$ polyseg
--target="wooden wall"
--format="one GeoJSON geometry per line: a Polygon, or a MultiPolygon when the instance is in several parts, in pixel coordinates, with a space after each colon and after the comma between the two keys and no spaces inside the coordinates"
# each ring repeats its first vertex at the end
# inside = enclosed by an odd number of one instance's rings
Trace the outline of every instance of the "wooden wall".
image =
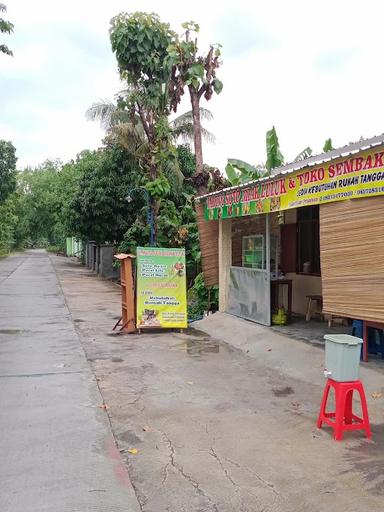
{"type": "Polygon", "coordinates": [[[205,285],[208,287],[219,284],[219,273],[218,250],[219,221],[204,221],[204,207],[202,203],[195,203],[195,210],[196,208],[200,244],[202,265],[202,269],[204,276],[205,285]]]}

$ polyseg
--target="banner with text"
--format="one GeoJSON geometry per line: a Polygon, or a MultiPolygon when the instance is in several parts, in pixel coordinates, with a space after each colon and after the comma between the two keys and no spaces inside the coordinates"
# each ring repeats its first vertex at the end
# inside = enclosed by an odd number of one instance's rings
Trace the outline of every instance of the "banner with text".
{"type": "Polygon", "coordinates": [[[221,193],[205,199],[205,220],[212,220],[258,214],[349,199],[360,198],[380,195],[384,195],[384,151],[373,150],[360,153],[351,157],[334,160],[319,166],[301,169],[283,177],[267,179],[251,185],[221,193]]]}
{"type": "Polygon", "coordinates": [[[137,247],[137,328],[153,327],[166,328],[187,328],[186,273],[185,256],[185,250],[181,249],[146,247],[137,247]]]}

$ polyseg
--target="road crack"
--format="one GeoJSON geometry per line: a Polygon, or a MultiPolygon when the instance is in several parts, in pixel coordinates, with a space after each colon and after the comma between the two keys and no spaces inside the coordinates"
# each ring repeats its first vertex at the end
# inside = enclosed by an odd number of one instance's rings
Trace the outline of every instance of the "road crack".
{"type": "Polygon", "coordinates": [[[264,479],[264,478],[254,471],[253,471],[246,467],[241,466],[240,464],[228,458],[224,457],[225,460],[238,468],[242,469],[246,471],[258,479],[264,486],[269,488],[275,495],[281,498],[281,494],[277,491],[274,484],[264,479]]]}
{"type": "Polygon", "coordinates": [[[238,488],[238,486],[234,481],[228,471],[224,466],[222,461],[215,451],[213,447],[211,447],[211,449],[209,453],[218,463],[219,465],[226,477],[231,483],[234,487],[238,488]]]}
{"type": "Polygon", "coordinates": [[[162,435],[164,442],[168,445],[169,451],[169,461],[164,469],[164,475],[162,483],[164,485],[168,478],[168,469],[170,465],[189,483],[193,486],[198,494],[206,499],[212,507],[213,512],[219,512],[217,506],[209,495],[203,490],[198,481],[194,480],[192,476],[185,472],[184,468],[177,462],[175,458],[176,454],[176,449],[172,442],[169,438],[166,433],[163,432],[162,435]]]}

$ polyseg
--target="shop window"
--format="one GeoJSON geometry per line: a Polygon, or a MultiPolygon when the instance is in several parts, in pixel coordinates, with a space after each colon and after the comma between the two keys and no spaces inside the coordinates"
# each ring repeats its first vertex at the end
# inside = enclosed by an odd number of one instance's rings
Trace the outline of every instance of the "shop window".
{"type": "Polygon", "coordinates": [[[242,266],[250,268],[263,269],[265,268],[264,247],[264,235],[254,235],[252,236],[247,236],[243,237],[242,242],[242,266]]]}
{"type": "MultiPolygon", "coordinates": [[[[264,235],[258,234],[259,235],[246,236],[242,237],[242,266],[244,267],[262,270],[266,270],[266,244],[264,235]]],[[[279,238],[274,235],[270,235],[270,272],[276,274],[280,266],[279,264],[280,254],[279,238]]]]}
{"type": "Polygon", "coordinates": [[[319,206],[311,206],[307,207],[298,208],[297,213],[297,272],[305,274],[320,275],[320,253],[319,230],[319,206]]]}
{"type": "Polygon", "coordinates": [[[280,226],[281,240],[281,268],[282,272],[287,273],[295,273],[297,269],[297,258],[296,254],[297,250],[297,223],[292,223],[290,224],[283,224],[280,226]]]}

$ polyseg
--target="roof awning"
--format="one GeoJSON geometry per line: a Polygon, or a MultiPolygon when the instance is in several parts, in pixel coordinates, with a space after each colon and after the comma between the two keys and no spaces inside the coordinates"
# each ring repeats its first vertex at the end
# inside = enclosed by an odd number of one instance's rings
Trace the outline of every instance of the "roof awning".
{"type": "Polygon", "coordinates": [[[341,148],[280,167],[274,170],[272,175],[237,186],[227,188],[197,197],[195,201],[202,201],[205,205],[205,216],[206,220],[252,215],[354,198],[384,195],[384,152],[380,150],[380,146],[384,146],[384,134],[379,136],[357,142],[341,148]]]}

